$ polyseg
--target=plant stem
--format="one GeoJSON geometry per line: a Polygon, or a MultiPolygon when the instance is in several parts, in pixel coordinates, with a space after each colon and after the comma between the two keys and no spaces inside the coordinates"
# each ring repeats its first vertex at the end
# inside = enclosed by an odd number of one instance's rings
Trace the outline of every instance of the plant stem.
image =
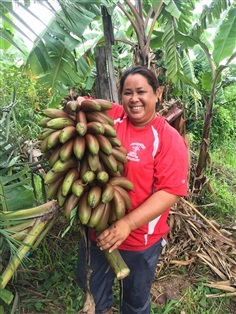
{"type": "Polygon", "coordinates": [[[118,249],[114,250],[113,252],[109,253],[108,249],[103,251],[109,263],[115,274],[117,279],[119,280],[123,279],[129,275],[130,271],[119,252],[118,249]]]}

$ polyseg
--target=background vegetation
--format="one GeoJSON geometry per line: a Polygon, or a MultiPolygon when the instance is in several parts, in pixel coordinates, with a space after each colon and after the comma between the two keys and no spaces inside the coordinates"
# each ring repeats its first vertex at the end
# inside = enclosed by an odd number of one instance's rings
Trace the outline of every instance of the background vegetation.
{"type": "MultiPolygon", "coordinates": [[[[38,163],[33,160],[30,151],[38,148],[37,137],[40,131],[38,123],[41,118],[41,111],[48,106],[60,107],[60,102],[68,93],[71,86],[76,86],[80,93],[95,94],[96,64],[96,48],[106,44],[102,21],[101,4],[105,7],[112,20],[114,39],[112,47],[112,57],[115,75],[117,82],[122,71],[133,64],[151,65],[158,74],[161,83],[164,87],[163,100],[180,99],[184,104],[186,123],[186,133],[190,135],[191,164],[193,177],[190,198],[203,215],[218,222],[223,227],[230,231],[235,240],[236,168],[235,146],[236,86],[235,47],[236,10],[234,1],[211,1],[199,11],[200,1],[176,1],[135,1],[135,6],[129,1],[40,1],[46,12],[51,12],[52,18],[33,42],[30,49],[25,44],[24,39],[29,36],[24,27],[34,33],[32,23],[22,20],[19,9],[29,13],[31,1],[0,1],[1,13],[1,57],[0,61],[1,93],[0,118],[0,212],[13,211],[36,206],[46,202],[43,177],[39,170],[38,163]],[[203,151],[207,161],[197,174],[200,157],[203,151]],[[200,173],[202,179],[200,183],[193,185],[200,173]],[[204,133],[205,128],[210,134],[204,133]]],[[[68,223],[62,216],[41,238],[29,252],[5,290],[0,288],[0,313],[77,313],[83,304],[83,294],[75,282],[75,275],[78,239],[80,235],[76,225],[67,231],[68,223]]],[[[169,299],[162,303],[153,295],[152,302],[153,306],[152,313],[234,313],[236,303],[233,297],[222,297],[208,298],[208,294],[221,294],[220,290],[207,287],[202,284],[211,279],[217,279],[206,266],[198,265],[194,275],[185,267],[163,269],[159,276],[181,277],[189,284],[184,287],[177,299],[169,299]]],[[[6,233],[4,223],[0,220],[0,274],[4,271],[6,265],[17,250],[19,242],[12,240],[12,233],[6,233]]],[[[119,283],[114,286],[115,303],[114,310],[118,313],[119,305],[119,283]]],[[[41,159],[39,164],[47,171],[48,165],[41,159]]],[[[34,16],[35,21],[44,17],[34,16]]]]}

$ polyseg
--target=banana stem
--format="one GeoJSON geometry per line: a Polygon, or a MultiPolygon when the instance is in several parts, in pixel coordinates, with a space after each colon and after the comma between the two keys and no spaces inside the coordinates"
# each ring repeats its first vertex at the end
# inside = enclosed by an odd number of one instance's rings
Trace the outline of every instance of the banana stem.
{"type": "Polygon", "coordinates": [[[33,208],[18,210],[19,211],[1,213],[0,216],[0,220],[21,220],[24,218],[42,217],[43,216],[47,214],[52,213],[53,211],[58,209],[57,201],[55,199],[44,204],[33,208]]]}
{"type": "Polygon", "coordinates": [[[20,246],[13,258],[11,259],[2,275],[1,274],[1,279],[0,284],[2,289],[4,289],[14,274],[19,265],[23,259],[32,247],[32,246],[37,239],[37,238],[41,233],[44,229],[48,222],[47,220],[43,221],[40,220],[42,219],[37,219],[36,223],[35,224],[28,235],[25,237],[24,241],[20,246]]]}
{"type": "Polygon", "coordinates": [[[109,253],[108,249],[103,251],[109,263],[115,274],[117,279],[119,280],[123,279],[129,275],[130,271],[130,270],[123,259],[118,250],[119,249],[114,250],[113,252],[109,253]]]}

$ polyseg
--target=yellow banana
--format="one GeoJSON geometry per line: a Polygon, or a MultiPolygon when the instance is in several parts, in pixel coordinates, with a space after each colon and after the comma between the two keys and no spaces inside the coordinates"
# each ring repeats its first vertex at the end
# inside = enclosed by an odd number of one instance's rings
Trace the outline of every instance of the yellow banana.
{"type": "Polygon", "coordinates": [[[61,172],[69,170],[70,168],[74,168],[78,167],[78,162],[75,158],[71,157],[71,158],[65,161],[61,161],[60,159],[53,165],[52,170],[55,172],[61,172]]]}
{"type": "Polygon", "coordinates": [[[57,118],[51,119],[51,120],[47,122],[47,127],[50,128],[56,129],[60,130],[67,126],[73,125],[71,126],[75,125],[75,122],[69,117],[63,117],[61,118],[57,118]]]}
{"type": "Polygon", "coordinates": [[[102,193],[102,191],[101,187],[97,186],[93,186],[93,188],[92,186],[88,192],[88,204],[91,208],[95,208],[100,202],[102,193]]]}
{"type": "Polygon", "coordinates": [[[105,153],[108,155],[110,155],[112,152],[112,146],[110,142],[107,138],[107,137],[101,134],[97,134],[96,137],[98,141],[100,149],[105,153]]]}
{"type": "Polygon", "coordinates": [[[77,179],[79,180],[74,181],[72,185],[72,193],[78,197],[81,197],[85,190],[85,186],[82,180],[81,179],[77,179]]]}
{"type": "Polygon", "coordinates": [[[81,110],[85,112],[96,111],[101,111],[101,105],[94,100],[84,100],[81,104],[80,109],[81,107],[81,110]]]}
{"type": "Polygon", "coordinates": [[[85,152],[86,144],[85,146],[85,141],[84,137],[80,136],[77,136],[74,140],[73,149],[74,155],[75,155],[77,159],[81,160],[83,157],[85,152]]]}
{"type": "Polygon", "coordinates": [[[75,126],[71,125],[70,126],[64,127],[61,131],[59,137],[59,141],[63,144],[69,140],[70,139],[74,137],[77,133],[75,126]]]}
{"type": "Polygon", "coordinates": [[[116,176],[118,177],[114,177],[110,178],[109,183],[115,186],[119,186],[125,189],[126,190],[134,190],[134,186],[132,182],[127,178],[122,176],[116,176]]]}
{"type": "Polygon", "coordinates": [[[114,156],[112,155],[108,155],[104,153],[104,152],[100,150],[99,152],[99,156],[101,160],[104,164],[106,168],[112,170],[113,172],[117,172],[118,168],[117,162],[114,156]]]}
{"type": "Polygon", "coordinates": [[[61,162],[62,161],[64,162],[71,158],[73,153],[74,139],[70,139],[61,146],[60,155],[61,162]]]}
{"type": "Polygon", "coordinates": [[[48,108],[43,110],[43,114],[48,117],[53,119],[58,118],[68,118],[68,115],[62,110],[54,108],[48,108]]]}
{"type": "Polygon", "coordinates": [[[93,155],[97,155],[99,151],[99,143],[96,137],[92,134],[86,133],[84,137],[85,139],[86,146],[89,152],[93,155]]]}
{"type": "Polygon", "coordinates": [[[101,199],[102,203],[108,203],[113,199],[115,191],[114,186],[110,185],[112,184],[107,183],[103,186],[102,191],[101,199]]]}
{"type": "Polygon", "coordinates": [[[69,170],[68,170],[62,183],[62,192],[61,190],[62,195],[66,197],[70,192],[71,192],[73,183],[78,179],[79,175],[79,173],[77,169],[73,168],[69,170]]]}
{"type": "Polygon", "coordinates": [[[92,209],[88,204],[88,192],[85,192],[80,198],[77,208],[77,212],[79,220],[80,220],[81,224],[86,225],[87,225],[88,222],[91,216],[92,210],[92,209]]]}

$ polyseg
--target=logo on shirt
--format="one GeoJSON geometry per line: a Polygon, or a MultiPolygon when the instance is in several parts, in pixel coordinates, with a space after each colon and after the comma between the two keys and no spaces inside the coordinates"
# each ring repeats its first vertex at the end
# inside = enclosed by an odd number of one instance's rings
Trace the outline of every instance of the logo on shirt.
{"type": "Polygon", "coordinates": [[[131,148],[130,152],[127,154],[127,158],[130,160],[138,162],[140,161],[140,157],[139,156],[140,152],[146,149],[145,145],[141,143],[135,142],[130,144],[131,148]]]}

